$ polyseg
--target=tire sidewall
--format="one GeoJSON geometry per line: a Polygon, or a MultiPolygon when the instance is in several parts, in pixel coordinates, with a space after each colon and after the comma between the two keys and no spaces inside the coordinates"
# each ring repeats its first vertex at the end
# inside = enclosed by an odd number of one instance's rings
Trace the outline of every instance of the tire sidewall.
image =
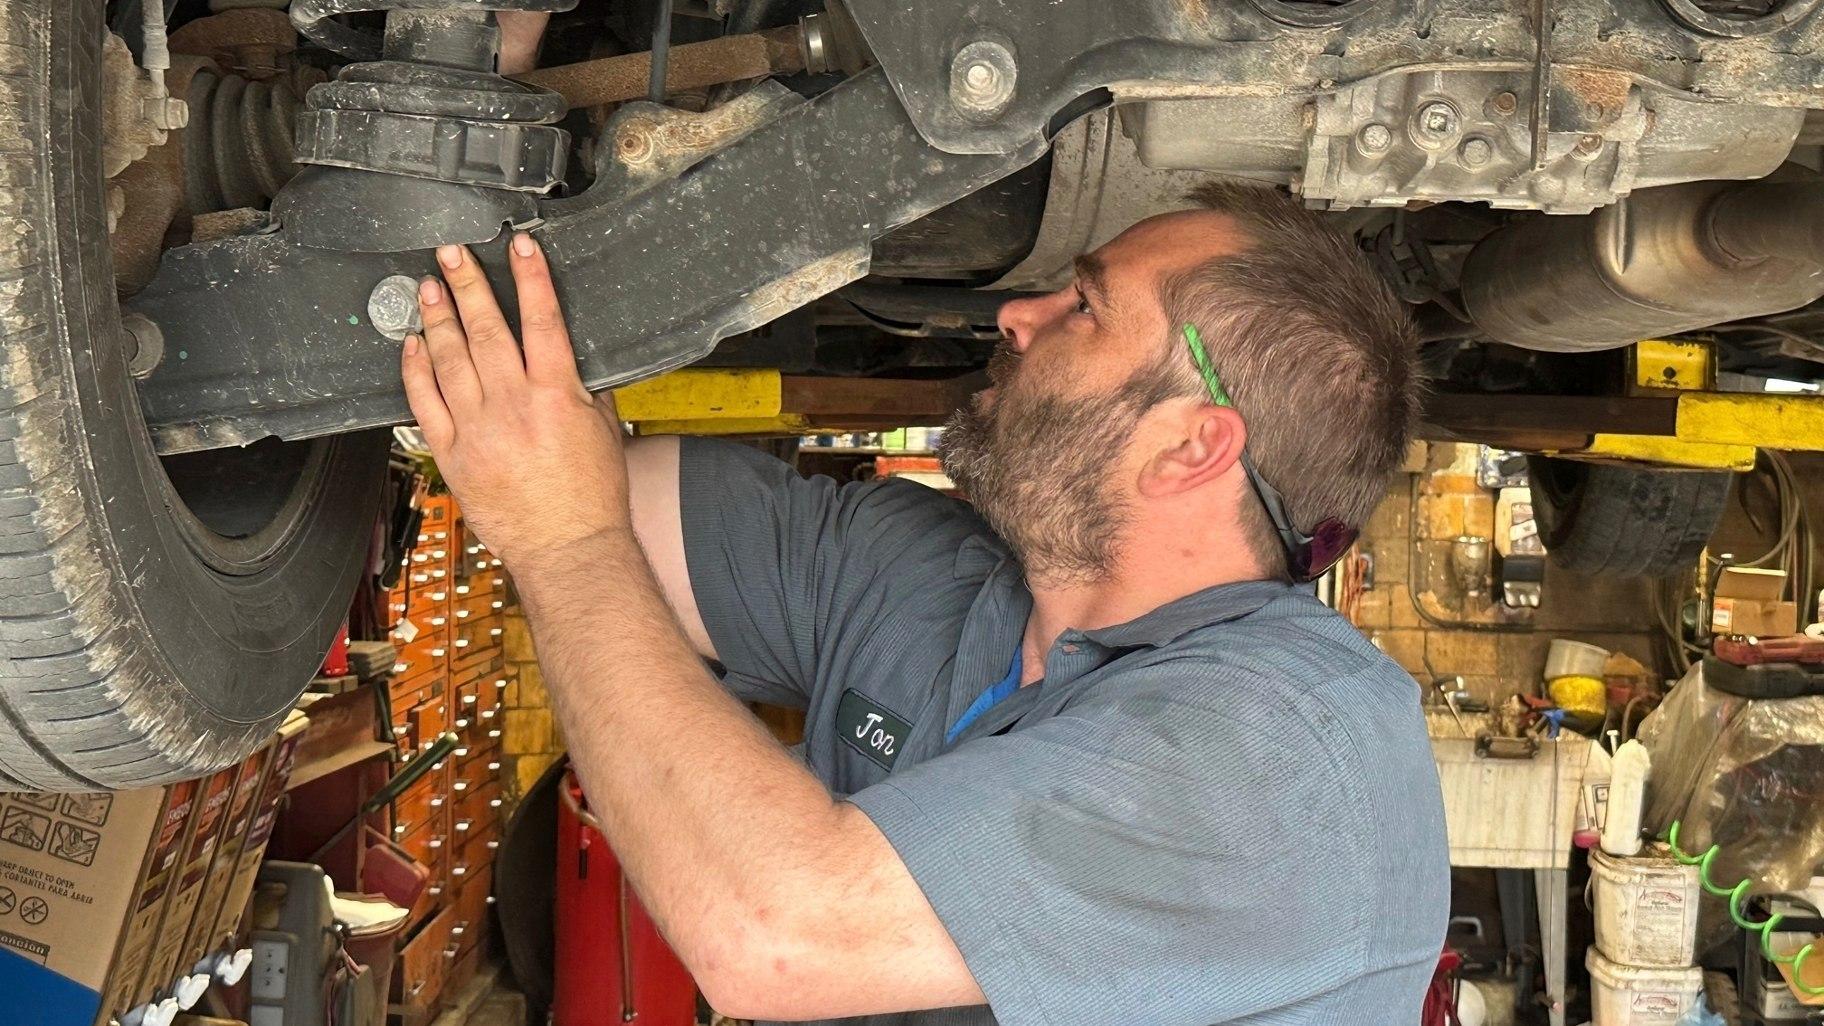
{"type": "MultiPolygon", "coordinates": [[[[57,276],[63,284],[57,339],[78,409],[68,419],[87,463],[80,467],[89,520],[128,622],[117,625],[122,657],[143,662],[137,695],[126,697],[159,727],[184,731],[197,741],[262,733],[290,708],[342,622],[373,531],[387,447],[385,432],[342,437],[324,444],[323,463],[304,500],[309,506],[282,547],[252,573],[228,574],[211,567],[193,548],[193,522],[166,478],[139,412],[137,394],[127,370],[104,210],[106,182],[100,176],[100,41],[105,30],[105,0],[73,0],[52,19],[52,166],[45,169],[51,183],[57,276]]],[[[169,351],[181,349],[182,339],[170,339],[169,351]]]]}

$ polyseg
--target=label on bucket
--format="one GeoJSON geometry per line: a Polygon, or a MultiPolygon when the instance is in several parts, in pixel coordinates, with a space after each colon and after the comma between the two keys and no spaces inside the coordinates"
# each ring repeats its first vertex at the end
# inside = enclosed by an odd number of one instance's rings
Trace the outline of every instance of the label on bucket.
{"type": "Polygon", "coordinates": [[[1685,895],[1677,890],[1658,887],[1646,887],[1639,892],[1636,899],[1633,928],[1638,949],[1659,952],[1677,952],[1682,950],[1690,933],[1685,895]]]}
{"type": "Polygon", "coordinates": [[[1661,992],[1644,992],[1632,994],[1630,1002],[1630,1011],[1645,1016],[1663,1017],[1668,1021],[1674,1021],[1683,1013],[1685,1003],[1682,996],[1661,992]]]}

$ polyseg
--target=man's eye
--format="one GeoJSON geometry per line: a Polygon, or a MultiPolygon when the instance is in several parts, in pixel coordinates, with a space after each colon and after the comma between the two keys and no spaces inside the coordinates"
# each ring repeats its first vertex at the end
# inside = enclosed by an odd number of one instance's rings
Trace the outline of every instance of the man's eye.
{"type": "Polygon", "coordinates": [[[1077,301],[1075,307],[1075,312],[1089,316],[1092,312],[1086,298],[1081,291],[1077,291],[1077,301]]]}

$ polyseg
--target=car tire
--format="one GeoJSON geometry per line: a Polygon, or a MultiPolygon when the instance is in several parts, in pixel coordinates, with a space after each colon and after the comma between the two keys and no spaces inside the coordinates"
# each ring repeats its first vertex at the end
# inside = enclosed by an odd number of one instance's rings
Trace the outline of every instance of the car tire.
{"type": "MultiPolygon", "coordinates": [[[[242,759],[270,734],[314,672],[344,617],[372,538],[388,442],[384,432],[305,443],[260,442],[248,448],[159,459],[140,415],[115,295],[101,172],[102,46],[105,0],[0,0],[0,100],[16,128],[0,148],[0,491],[0,790],[126,789],[200,775],[242,759]]],[[[181,350],[182,339],[167,339],[166,354],[181,350]]]]}
{"type": "Polygon", "coordinates": [[[1729,472],[1662,470],[1534,456],[1528,462],[1535,516],[1542,540],[1554,564],[1580,574],[1628,577],[1663,577],[1693,568],[1719,521],[1732,477],[1729,472]]]}

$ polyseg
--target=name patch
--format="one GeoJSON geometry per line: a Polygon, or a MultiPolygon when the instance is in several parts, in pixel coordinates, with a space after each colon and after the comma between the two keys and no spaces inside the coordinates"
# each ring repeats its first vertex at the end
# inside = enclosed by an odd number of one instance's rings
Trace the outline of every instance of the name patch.
{"type": "Polygon", "coordinates": [[[890,769],[911,729],[911,724],[853,689],[846,689],[840,698],[836,716],[836,729],[843,742],[883,768],[890,769]]]}

